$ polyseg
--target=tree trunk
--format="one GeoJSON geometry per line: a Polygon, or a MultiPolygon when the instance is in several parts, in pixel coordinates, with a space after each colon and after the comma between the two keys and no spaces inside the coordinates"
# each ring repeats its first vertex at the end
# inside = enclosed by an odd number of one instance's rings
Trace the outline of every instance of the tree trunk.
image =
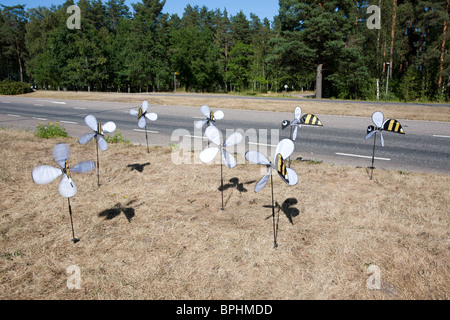
{"type": "Polygon", "coordinates": [[[394,45],[395,33],[396,13],[397,5],[397,0],[393,0],[393,14],[392,18],[391,37],[390,57],[390,63],[389,76],[390,80],[392,78],[393,62],[394,45]]]}
{"type": "Polygon", "coordinates": [[[19,65],[20,77],[22,83],[23,81],[23,70],[21,61],[20,56],[20,50],[19,43],[20,42],[16,41],[16,48],[18,60],[19,65]]]}
{"type": "Polygon", "coordinates": [[[322,97],[322,71],[323,65],[324,64],[320,63],[317,65],[316,80],[316,99],[321,99],[322,97]]]}
{"type": "MultiPolygon", "coordinates": [[[[441,49],[440,61],[440,65],[439,70],[440,70],[439,74],[438,85],[438,94],[441,95],[443,94],[443,88],[442,83],[443,71],[444,57],[446,41],[447,27],[447,17],[444,21],[443,32],[443,39],[441,49]]],[[[448,16],[449,0],[447,0],[446,3],[446,17],[448,16]]]]}

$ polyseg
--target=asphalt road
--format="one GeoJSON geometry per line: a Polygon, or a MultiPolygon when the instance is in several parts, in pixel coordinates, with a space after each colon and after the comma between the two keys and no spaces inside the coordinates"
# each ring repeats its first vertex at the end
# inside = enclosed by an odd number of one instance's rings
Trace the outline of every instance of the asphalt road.
{"type": "MultiPolygon", "coordinates": [[[[61,100],[0,96],[0,127],[28,129],[34,130],[39,122],[43,123],[57,121],[62,123],[70,135],[77,138],[91,130],[84,123],[84,117],[89,114],[93,115],[102,123],[113,120],[125,138],[136,144],[146,144],[145,132],[137,128],[137,120],[129,114],[130,109],[137,109],[140,105],[132,104],[95,101],[61,100]]],[[[375,149],[375,168],[450,174],[450,122],[413,121],[399,119],[405,131],[406,135],[384,132],[385,148],[381,147],[378,134],[375,149]]],[[[301,126],[295,144],[296,148],[292,157],[301,156],[303,160],[317,160],[338,165],[347,165],[366,168],[371,165],[374,139],[364,140],[367,128],[372,122],[370,118],[321,115],[317,114],[324,126],[320,127],[301,126]]],[[[247,149],[256,149],[271,157],[275,146],[281,139],[289,137],[289,129],[281,130],[282,120],[293,120],[293,113],[238,110],[232,109],[223,109],[226,118],[217,121],[216,125],[226,136],[236,130],[241,131],[246,138],[244,142],[230,150],[242,155],[247,149]]],[[[157,121],[147,123],[148,138],[150,145],[176,145],[200,151],[207,144],[206,139],[202,139],[203,130],[195,129],[194,122],[203,118],[199,107],[149,105],[149,112],[155,112],[159,115],[157,121]]]]}

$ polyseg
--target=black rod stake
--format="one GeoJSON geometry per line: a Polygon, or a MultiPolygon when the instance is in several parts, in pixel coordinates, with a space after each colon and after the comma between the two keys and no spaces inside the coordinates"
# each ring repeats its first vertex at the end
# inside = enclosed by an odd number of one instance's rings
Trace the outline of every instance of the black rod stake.
{"type": "Polygon", "coordinates": [[[374,165],[374,155],[375,151],[376,137],[376,133],[375,131],[374,138],[373,152],[372,159],[371,171],[371,175],[370,179],[372,180],[374,165]]]}
{"type": "Polygon", "coordinates": [[[149,153],[148,138],[147,133],[147,129],[145,125],[146,142],[147,144],[147,152],[149,153]]]}
{"type": "Polygon", "coordinates": [[[68,200],[69,213],[70,217],[71,224],[72,230],[72,234],[73,236],[72,241],[75,243],[79,241],[79,239],[76,239],[74,234],[74,230],[72,218],[72,212],[70,202],[70,198],[67,198],[68,200]]]}
{"type": "Polygon", "coordinates": [[[99,177],[100,173],[99,164],[99,160],[98,145],[98,137],[96,134],[96,145],[97,161],[97,171],[98,183],[98,187],[100,186],[99,177]]]}
{"type": "Polygon", "coordinates": [[[222,201],[222,205],[221,210],[224,210],[223,195],[223,191],[224,187],[223,186],[223,164],[222,153],[221,155],[221,191],[222,201]]]}
{"type": "Polygon", "coordinates": [[[271,173],[271,185],[272,203],[272,210],[273,224],[274,242],[274,248],[276,248],[278,247],[277,240],[277,234],[275,230],[275,207],[274,203],[273,186],[273,177],[271,173]]]}

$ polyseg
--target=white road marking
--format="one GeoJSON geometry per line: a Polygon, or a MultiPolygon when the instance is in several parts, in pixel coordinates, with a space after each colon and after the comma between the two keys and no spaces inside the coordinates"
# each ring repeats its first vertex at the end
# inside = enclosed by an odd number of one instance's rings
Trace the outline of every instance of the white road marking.
{"type": "MultiPolygon", "coordinates": [[[[158,134],[159,132],[160,131],[155,131],[147,130],[146,132],[151,133],[158,134]]],[[[141,132],[145,132],[145,131],[146,130],[138,129],[133,129],[134,131],[141,132]]]]}
{"type": "Polygon", "coordinates": [[[43,102],[48,102],[56,104],[67,104],[64,102],[57,101],[45,100],[37,100],[43,102]]]}
{"type": "Polygon", "coordinates": [[[46,121],[49,119],[43,118],[34,117],[32,118],[38,120],[42,121],[46,121]]]}
{"type": "MultiPolygon", "coordinates": [[[[346,156],[353,157],[363,158],[372,159],[372,157],[370,156],[358,155],[354,154],[340,153],[336,153],[336,155],[346,156]]],[[[392,160],[388,158],[383,158],[375,157],[374,159],[379,160],[388,161],[392,160]]]]}
{"type": "Polygon", "coordinates": [[[275,148],[278,146],[274,145],[273,145],[261,143],[248,142],[249,144],[256,145],[267,146],[275,148]]]}
{"type": "Polygon", "coordinates": [[[67,121],[62,120],[59,122],[63,123],[70,124],[77,124],[77,122],[67,121]]]}
{"type": "Polygon", "coordinates": [[[82,107],[73,107],[74,109],[81,110],[85,110],[88,108],[82,107]]]}
{"type": "Polygon", "coordinates": [[[34,106],[45,106],[42,104],[34,104],[34,106]]]}
{"type": "Polygon", "coordinates": [[[450,136],[440,135],[433,135],[433,137],[449,138],[450,138],[450,136]]]}
{"type": "Polygon", "coordinates": [[[22,117],[19,115],[11,114],[7,114],[8,116],[13,117],[22,117]]]}

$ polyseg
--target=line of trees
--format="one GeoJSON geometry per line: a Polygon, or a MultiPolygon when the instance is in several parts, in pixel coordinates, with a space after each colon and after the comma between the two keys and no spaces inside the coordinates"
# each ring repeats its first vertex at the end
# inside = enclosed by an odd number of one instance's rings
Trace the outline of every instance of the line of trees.
{"type": "Polygon", "coordinates": [[[39,88],[71,90],[130,92],[171,91],[177,88],[190,92],[269,92],[284,91],[287,84],[290,90],[316,90],[316,97],[331,97],[343,99],[447,101],[450,95],[450,71],[448,18],[450,0],[429,1],[417,0],[378,0],[368,1],[346,0],[279,0],[279,12],[272,21],[252,14],[248,18],[242,11],[230,16],[226,10],[187,5],[182,16],[164,13],[165,0],[142,0],[129,7],[121,0],[80,0],[76,3],[69,0],[61,6],[27,8],[23,5],[0,7],[0,78],[26,82],[39,88]],[[77,4],[81,12],[81,29],[69,29],[67,7],[77,4]],[[368,28],[367,20],[375,17],[368,10],[369,5],[376,5],[380,10],[380,28],[368,28]]]}

